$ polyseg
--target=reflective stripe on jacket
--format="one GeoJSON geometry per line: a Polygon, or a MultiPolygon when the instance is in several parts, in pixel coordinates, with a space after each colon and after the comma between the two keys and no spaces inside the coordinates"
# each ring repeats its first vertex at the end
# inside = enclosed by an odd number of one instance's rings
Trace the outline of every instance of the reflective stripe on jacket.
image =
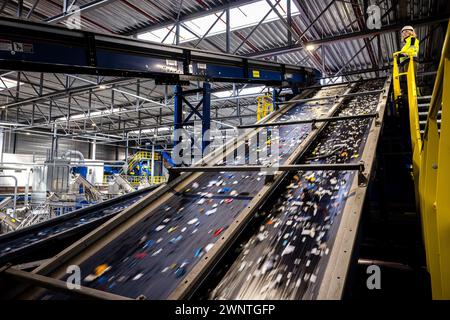
{"type": "Polygon", "coordinates": [[[400,52],[404,53],[406,55],[400,57],[400,63],[401,63],[406,60],[409,59],[409,54],[413,54],[413,58],[417,58],[419,53],[419,41],[416,37],[410,36],[409,37],[405,39],[405,44],[403,47],[400,52]]]}

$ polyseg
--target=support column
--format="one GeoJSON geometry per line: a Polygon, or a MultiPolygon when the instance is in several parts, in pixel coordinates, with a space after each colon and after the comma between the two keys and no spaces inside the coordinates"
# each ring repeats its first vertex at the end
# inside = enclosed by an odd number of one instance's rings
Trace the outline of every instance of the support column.
{"type": "Polygon", "coordinates": [[[91,156],[92,160],[96,160],[96,141],[94,140],[91,144],[91,156]]]}
{"type": "Polygon", "coordinates": [[[182,86],[177,84],[174,88],[174,137],[173,145],[174,149],[175,147],[178,143],[178,142],[175,138],[176,134],[175,133],[178,130],[183,128],[182,124],[183,120],[182,96],[182,86]]]}
{"type": "Polygon", "coordinates": [[[178,45],[179,45],[180,41],[180,22],[178,21],[176,22],[175,39],[175,44],[178,45]]]}
{"type": "Polygon", "coordinates": [[[204,152],[210,142],[210,138],[211,114],[211,87],[210,83],[204,82],[203,87],[203,93],[202,126],[202,152],[204,152]]]}
{"type": "Polygon", "coordinates": [[[3,149],[4,143],[4,130],[2,129],[0,129],[0,163],[3,163],[3,151],[4,147],[3,149]]]}
{"type": "Polygon", "coordinates": [[[155,162],[155,147],[153,143],[152,145],[152,150],[151,167],[151,185],[155,184],[154,183],[154,178],[155,174],[154,176],[155,162]]]}
{"type": "Polygon", "coordinates": [[[278,97],[278,93],[275,87],[274,89],[273,87],[272,92],[272,97],[273,111],[278,110],[278,108],[279,108],[277,103],[278,97]]]}
{"type": "Polygon", "coordinates": [[[291,33],[292,27],[292,22],[291,5],[291,0],[287,0],[287,22],[288,26],[287,30],[288,46],[291,46],[292,44],[292,31],[291,33]]]}
{"type": "Polygon", "coordinates": [[[128,163],[129,147],[129,132],[127,132],[126,135],[126,142],[125,159],[125,165],[124,172],[126,176],[128,173],[128,163]]]}
{"type": "Polygon", "coordinates": [[[53,161],[57,155],[58,143],[57,138],[58,140],[57,133],[57,128],[55,123],[53,126],[53,133],[51,149],[50,160],[53,161]]]}
{"type": "Polygon", "coordinates": [[[226,11],[226,52],[229,53],[231,52],[231,21],[230,8],[227,8],[226,11]]]}

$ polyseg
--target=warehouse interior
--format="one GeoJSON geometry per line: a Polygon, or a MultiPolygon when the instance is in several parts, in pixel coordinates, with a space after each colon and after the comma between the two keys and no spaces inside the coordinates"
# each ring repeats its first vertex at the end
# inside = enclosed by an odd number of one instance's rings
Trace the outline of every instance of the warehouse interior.
{"type": "Polygon", "coordinates": [[[343,300],[405,298],[450,300],[450,200],[448,196],[450,173],[450,2],[439,0],[0,0],[0,298],[4,300],[61,300],[84,299],[117,300],[343,300]]]}

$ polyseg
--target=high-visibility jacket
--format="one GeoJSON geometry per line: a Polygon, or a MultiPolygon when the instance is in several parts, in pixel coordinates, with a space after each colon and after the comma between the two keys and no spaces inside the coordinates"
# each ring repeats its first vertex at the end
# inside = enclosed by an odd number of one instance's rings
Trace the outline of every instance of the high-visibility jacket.
{"type": "Polygon", "coordinates": [[[400,52],[405,54],[404,56],[400,56],[400,64],[401,64],[408,59],[409,59],[409,54],[412,54],[416,61],[419,53],[419,41],[416,37],[410,36],[409,37],[405,39],[405,44],[401,50],[400,52]]]}

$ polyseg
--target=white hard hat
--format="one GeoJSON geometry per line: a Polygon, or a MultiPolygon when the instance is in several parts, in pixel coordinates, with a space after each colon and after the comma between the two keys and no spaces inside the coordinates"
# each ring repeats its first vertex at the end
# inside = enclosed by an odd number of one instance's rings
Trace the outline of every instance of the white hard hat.
{"type": "Polygon", "coordinates": [[[414,28],[411,26],[404,26],[401,31],[402,32],[408,30],[413,31],[414,33],[414,28]]]}

